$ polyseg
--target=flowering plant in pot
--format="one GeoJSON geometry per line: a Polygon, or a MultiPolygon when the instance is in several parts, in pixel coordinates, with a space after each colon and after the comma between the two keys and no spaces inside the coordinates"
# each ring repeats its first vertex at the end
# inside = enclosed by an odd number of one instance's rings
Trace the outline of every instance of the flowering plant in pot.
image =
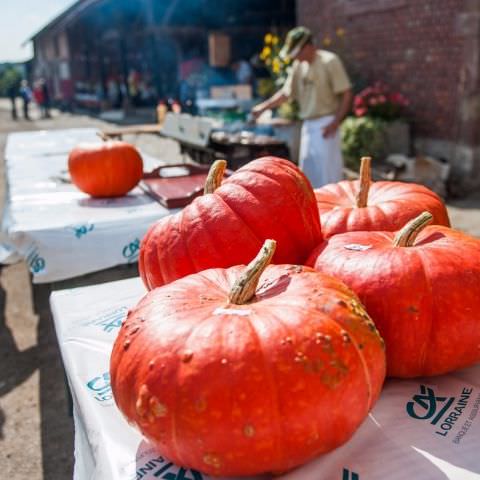
{"type": "Polygon", "coordinates": [[[404,118],[406,114],[405,109],[410,103],[402,93],[395,91],[391,91],[388,86],[381,82],[377,82],[373,85],[367,87],[358,93],[354,99],[353,110],[356,117],[362,117],[367,116],[380,119],[388,122],[404,118]]]}
{"type": "Polygon", "coordinates": [[[359,167],[358,162],[362,155],[370,155],[376,159],[381,159],[389,154],[394,153],[406,155],[410,154],[410,135],[407,115],[408,99],[400,92],[391,90],[388,86],[381,82],[377,82],[360,91],[354,98],[352,110],[353,114],[342,124],[342,150],[347,166],[355,170],[359,167]]]}

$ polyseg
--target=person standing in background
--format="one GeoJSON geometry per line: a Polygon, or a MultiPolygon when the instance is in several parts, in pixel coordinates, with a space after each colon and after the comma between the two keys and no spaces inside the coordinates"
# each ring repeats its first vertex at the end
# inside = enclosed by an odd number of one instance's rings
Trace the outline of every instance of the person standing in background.
{"type": "Polygon", "coordinates": [[[50,94],[49,89],[47,83],[45,79],[41,79],[41,86],[43,97],[43,112],[44,118],[51,118],[50,111],[50,94]]]}
{"type": "Polygon", "coordinates": [[[23,113],[25,120],[30,120],[29,113],[29,106],[30,102],[32,99],[32,91],[28,84],[27,80],[22,80],[20,90],[20,95],[22,99],[23,105],[23,113]]]}
{"type": "Polygon", "coordinates": [[[12,120],[17,120],[18,116],[17,114],[16,103],[16,99],[18,95],[18,83],[16,82],[10,82],[12,83],[8,86],[7,93],[9,100],[10,98],[11,106],[11,112],[12,120]]]}
{"type": "Polygon", "coordinates": [[[253,70],[249,62],[244,59],[240,59],[233,63],[232,68],[235,74],[235,77],[238,84],[249,85],[253,85],[253,70]]]}
{"type": "Polygon", "coordinates": [[[42,117],[44,116],[44,98],[43,91],[41,85],[41,80],[38,80],[34,82],[33,87],[33,98],[35,102],[38,106],[40,110],[42,117]]]}
{"type": "Polygon", "coordinates": [[[297,27],[288,32],[285,43],[280,52],[281,58],[289,58],[294,60],[290,73],[283,87],[271,97],[253,108],[252,115],[256,118],[268,109],[275,108],[288,100],[296,100],[299,106],[299,114],[303,122],[301,136],[299,166],[309,179],[314,188],[340,181],[343,177],[343,161],[341,153],[339,126],[350,109],[352,98],[351,83],[341,61],[335,53],[315,48],[311,31],[304,27],[297,27]]]}

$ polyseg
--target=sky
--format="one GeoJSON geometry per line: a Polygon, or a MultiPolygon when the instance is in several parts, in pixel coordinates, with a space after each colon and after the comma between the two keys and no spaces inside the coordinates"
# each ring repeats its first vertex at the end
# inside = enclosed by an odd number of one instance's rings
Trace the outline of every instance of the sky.
{"type": "Polygon", "coordinates": [[[61,12],[75,2],[75,0],[0,0],[0,62],[13,61],[22,61],[27,60],[32,57],[32,48],[30,41],[26,47],[21,46],[25,41],[61,12]]]}

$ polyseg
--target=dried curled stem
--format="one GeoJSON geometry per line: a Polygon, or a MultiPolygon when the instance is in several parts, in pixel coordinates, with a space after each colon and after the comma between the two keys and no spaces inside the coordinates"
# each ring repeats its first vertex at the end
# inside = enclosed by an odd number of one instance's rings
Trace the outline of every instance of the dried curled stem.
{"type": "Polygon", "coordinates": [[[204,190],[204,194],[208,194],[212,193],[221,185],[226,168],[227,164],[226,160],[216,160],[211,166],[205,183],[204,190]]]}
{"type": "Polygon", "coordinates": [[[276,242],[273,240],[266,240],[257,256],[252,260],[238,279],[232,288],[229,295],[229,300],[231,304],[240,305],[247,303],[255,296],[256,289],[261,275],[270,262],[274,254],[276,247],[276,242]]]}
{"type": "Polygon", "coordinates": [[[417,217],[409,222],[396,234],[393,244],[396,247],[412,247],[418,235],[433,219],[433,215],[429,212],[425,211],[417,217]]]}

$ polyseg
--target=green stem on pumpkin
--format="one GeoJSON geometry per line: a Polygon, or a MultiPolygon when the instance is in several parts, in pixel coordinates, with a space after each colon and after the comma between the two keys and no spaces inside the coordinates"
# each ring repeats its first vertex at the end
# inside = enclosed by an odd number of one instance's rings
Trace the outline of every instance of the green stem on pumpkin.
{"type": "Polygon", "coordinates": [[[216,160],[211,166],[208,173],[204,188],[204,194],[211,194],[221,185],[226,168],[227,164],[226,160],[216,160]]]}
{"type": "Polygon", "coordinates": [[[406,224],[402,229],[398,231],[393,242],[393,246],[398,247],[409,247],[413,246],[417,236],[433,219],[433,215],[429,212],[425,211],[417,217],[406,224]]]}
{"type": "Polygon", "coordinates": [[[247,303],[255,296],[256,289],[261,275],[270,262],[274,254],[276,247],[276,240],[266,240],[257,256],[252,260],[241,275],[237,280],[231,290],[229,296],[229,300],[231,304],[240,305],[247,303]]]}
{"type": "Polygon", "coordinates": [[[359,191],[356,198],[356,204],[357,208],[363,208],[367,206],[368,199],[368,195],[371,182],[371,157],[361,157],[360,176],[360,182],[359,191]]]}

